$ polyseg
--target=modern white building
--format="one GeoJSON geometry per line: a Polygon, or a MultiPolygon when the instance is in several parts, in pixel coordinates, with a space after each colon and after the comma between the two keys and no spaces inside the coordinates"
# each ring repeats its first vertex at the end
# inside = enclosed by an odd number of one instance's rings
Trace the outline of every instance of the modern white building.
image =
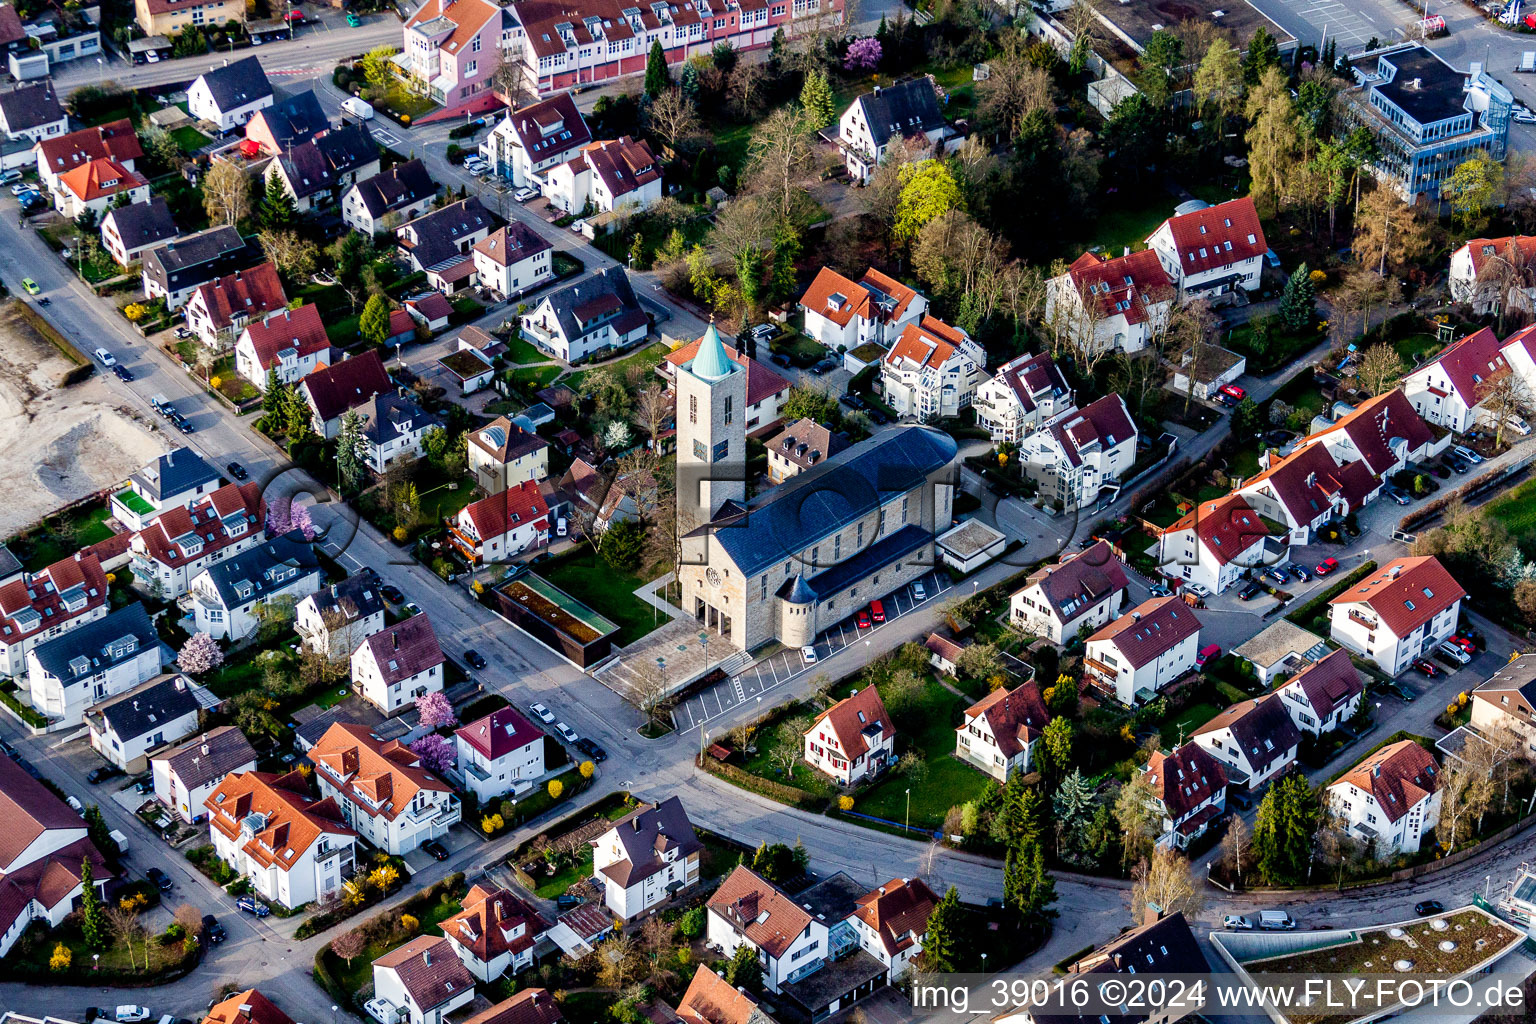
{"type": "Polygon", "coordinates": [[[1437,827],[1443,794],[1438,785],[1438,768],[1434,756],[1411,738],[1386,745],[1366,756],[1348,772],[1327,787],[1328,806],[1348,823],[1349,831],[1368,844],[1377,860],[1388,860],[1400,854],[1417,853],[1425,833],[1437,827]]]}
{"type": "Polygon", "coordinates": [[[166,453],[131,475],[123,489],[111,497],[111,510],[114,518],[132,531],[141,531],[157,516],[173,508],[184,508],[218,489],[222,482],[218,471],[190,448],[183,446],[166,453]]]}
{"type": "Polygon", "coordinates": [[[998,367],[994,375],[979,385],[972,401],[978,424],[988,429],[993,441],[1019,443],[1042,423],[1054,419],[1075,406],[1075,394],[1048,353],[1020,356],[998,367]]]}
{"type": "Polygon", "coordinates": [[[1195,669],[1195,660],[1199,647],[1200,623],[1193,610],[1178,597],[1168,596],[1148,600],[1091,635],[1085,645],[1084,670],[1091,685],[1127,706],[1139,705],[1155,698],[1159,691],[1195,669]]]}
{"type": "Polygon", "coordinates": [[[351,675],[354,691],[374,705],[386,715],[393,715],[412,705],[417,698],[443,689],[445,657],[429,618],[424,614],[417,614],[373,634],[361,642],[351,654],[351,675]]]}
{"type": "Polygon", "coordinates": [[[167,598],[176,599],[187,593],[189,582],[206,568],[251,549],[264,540],[265,507],[259,482],[229,483],[187,505],[167,509],[130,540],[130,566],[137,582],[167,598]]]}
{"type": "Polygon", "coordinates": [[[1456,342],[1403,378],[1402,390],[1411,406],[1425,421],[1459,434],[1479,426],[1495,429],[1501,416],[1508,422],[1536,412],[1536,333],[1526,326],[1501,343],[1490,328],[1484,328],[1456,342]]]}
{"type": "Polygon", "coordinates": [[[1156,253],[1148,249],[1113,257],[1086,252],[1070,265],[1064,274],[1047,281],[1045,323],[1082,350],[1138,353],[1166,329],[1177,292],[1156,253]]]}
{"type": "Polygon", "coordinates": [[[474,977],[456,953],[452,943],[443,936],[421,935],[375,960],[372,965],[374,996],[368,1005],[371,1016],[396,1024],[446,1024],[449,1014],[471,1002],[475,996],[474,977]]]}
{"type": "Polygon", "coordinates": [[[1037,682],[1030,680],[1010,690],[1006,686],[996,689],[966,709],[962,723],[956,730],[956,755],[1004,784],[1015,771],[1030,772],[1033,761],[1033,753],[1050,718],[1037,682]]]}
{"type": "Polygon", "coordinates": [[[1017,456],[1025,473],[1040,487],[1040,496],[1066,511],[1093,505],[1106,487],[1117,491],[1120,478],[1135,464],[1137,431],[1120,394],[1109,394],[1080,409],[1070,410],[1043,424],[1020,442],[1017,456]]]}
{"type": "Polygon", "coordinates": [[[1197,743],[1190,740],[1169,754],[1158,750],[1152,755],[1143,771],[1160,824],[1157,842],[1158,847],[1184,850],[1225,812],[1227,779],[1223,765],[1197,743]]]}
{"type": "Polygon", "coordinates": [[[220,726],[175,747],[156,752],[150,758],[150,767],[156,799],[183,821],[190,823],[203,820],[206,814],[205,802],[215,788],[227,775],[255,771],[257,757],[255,750],[238,727],[220,726]]]}
{"type": "Polygon", "coordinates": [[[296,604],[298,600],[318,590],[323,580],[323,573],[308,544],[301,543],[287,536],[273,538],[234,557],[207,568],[190,581],[184,604],[190,604],[195,631],[239,641],[252,634],[261,624],[258,606],[296,604]]]}
{"type": "Polygon", "coordinates": [[[468,464],[477,484],[488,496],[528,481],[540,481],[549,476],[549,457],[550,443],[538,434],[515,423],[509,417],[501,416],[479,429],[468,432],[467,446],[468,464]]]}
{"type": "Polygon", "coordinates": [[[79,726],[90,706],[133,689],[159,675],[167,654],[143,605],[137,602],[103,615],[28,650],[26,660],[32,707],[58,725],[79,726]]]}
{"type": "Polygon", "coordinates": [[[338,891],[354,871],[356,833],[346,825],[333,799],[312,800],[305,776],[296,770],[285,775],[249,771],[227,775],[211,792],[203,804],[209,818],[211,839],[217,855],[238,873],[249,877],[257,893],[266,899],[292,909],[338,891]]]}
{"type": "Polygon", "coordinates": [[[530,187],[543,191],[549,170],[576,157],[593,139],[571,93],[562,92],[554,96],[509,112],[479,146],[480,156],[501,176],[509,180],[515,188],[530,187]]]}
{"type": "Polygon", "coordinates": [[[1320,529],[1336,517],[1340,519],[1370,503],[1380,493],[1382,482],[1362,460],[1339,464],[1324,443],[1313,441],[1280,459],[1266,454],[1268,466],[1258,475],[1244,481],[1235,489],[1254,511],[1285,526],[1290,545],[1311,544],[1320,529]]]}
{"type": "Polygon", "coordinates": [[[910,325],[919,323],[926,315],[929,303],[925,296],[878,270],[870,267],[857,282],[827,267],[822,267],[798,303],[804,314],[804,330],[807,335],[836,352],[840,350],[850,352],[869,344],[885,349],[910,325]]]}
{"type": "Polygon", "coordinates": [[[550,926],[533,907],[506,889],[477,883],[463,898],[461,912],[443,920],[440,925],[443,934],[467,969],[479,982],[488,983],[504,976],[519,974],[534,964],[534,948],[538,940],[550,926]]]}
{"type": "Polygon", "coordinates": [[[1312,663],[1283,683],[1276,692],[1297,728],[1303,732],[1319,735],[1336,730],[1354,717],[1363,701],[1364,687],[1360,672],[1353,664],[1348,650],[1339,649],[1312,663]]]}
{"type": "Polygon", "coordinates": [[[1271,693],[1255,699],[1239,701],[1194,730],[1192,739],[1223,765],[1229,783],[1255,793],[1296,764],[1301,736],[1279,694],[1271,693]]]}
{"type": "Polygon", "coordinates": [[[1079,553],[1067,553],[1059,563],[1039,568],[1027,578],[1025,586],[1010,597],[1010,622],[1021,630],[1045,637],[1058,645],[1066,643],[1086,627],[1094,631],[1116,618],[1124,606],[1129,587],[1126,567],[1102,539],[1079,553]]]}
{"type": "Polygon", "coordinates": [[[108,158],[98,158],[57,175],[58,186],[54,193],[55,205],[60,215],[67,219],[77,219],[88,212],[100,217],[118,201],[128,205],[148,203],[150,195],[150,185],[146,178],[108,158]]]}
{"type": "Polygon", "coordinates": [[[1330,637],[1392,676],[1407,670],[1415,659],[1426,654],[1455,631],[1464,590],[1434,556],[1400,558],[1382,566],[1330,602],[1330,637]]]}
{"type": "Polygon", "coordinates": [[[650,328],[649,318],[640,306],[623,267],[606,268],[563,288],[544,294],[536,305],[522,317],[522,337],[543,351],[569,362],[578,362],[601,352],[623,349],[642,340],[650,328]]]}
{"type": "Polygon", "coordinates": [[[130,774],[136,774],[148,766],[149,755],[190,735],[197,730],[201,711],[217,705],[218,700],[183,675],[172,674],[153,680],[93,707],[86,717],[91,747],[108,762],[130,774]]]}
{"type": "Polygon", "coordinates": [[[513,297],[553,279],[552,244],[541,235],[520,222],[513,222],[476,243],[472,250],[476,276],[480,285],[506,297],[513,297]]]}
{"type": "Polygon", "coordinates": [[[642,804],[593,841],[593,880],[604,890],[606,907],[615,916],[628,923],[700,881],[700,858],[703,848],[679,799],[672,797],[656,805],[642,804]]]}
{"type": "Polygon", "coordinates": [[[252,56],[233,62],[227,62],[199,76],[187,90],[188,111],[193,118],[209,121],[221,132],[227,133],[244,124],[259,110],[272,106],[274,102],[273,91],[258,57],[252,56]]]}
{"type": "Polygon", "coordinates": [[[509,705],[457,729],[455,739],[458,753],[456,771],[464,786],[483,804],[509,793],[521,795],[529,791],[545,772],[545,734],[509,705]]]}
{"type": "Polygon", "coordinates": [[[932,317],[924,317],[920,323],[907,325],[880,362],[880,386],[885,399],[899,415],[912,417],[922,422],[956,417],[971,404],[977,387],[985,377],[985,351],[964,332],[932,317]]]}
{"type": "Polygon", "coordinates": [[[877,776],[894,762],[896,731],[875,687],[870,685],[853,692],[824,711],[814,720],[804,734],[804,759],[813,767],[845,786],[877,776]]]}
{"type": "Polygon", "coordinates": [[[1252,198],[1246,196],[1169,218],[1145,242],[1157,256],[1169,280],[1176,288],[1180,302],[1196,298],[1211,298],[1240,288],[1250,292],[1258,288],[1268,246],[1252,198]]]}
{"type": "Polygon", "coordinates": [[[1286,551],[1283,535],[1273,541],[1263,517],[1247,502],[1242,494],[1234,493],[1221,498],[1197,503],[1195,508],[1165,529],[1158,538],[1156,554],[1158,565],[1164,575],[1202,586],[1218,595],[1244,578],[1244,571],[1254,567],[1283,561],[1286,551]]]}
{"type": "Polygon", "coordinates": [[[400,740],[381,741],[362,725],[338,722],[330,727],[306,754],[316,767],[315,775],[322,796],[332,799],[340,809],[343,819],[370,844],[393,855],[405,855],[428,841],[441,838],[462,816],[462,805],[447,782],[422,766],[420,757],[400,740]]]}

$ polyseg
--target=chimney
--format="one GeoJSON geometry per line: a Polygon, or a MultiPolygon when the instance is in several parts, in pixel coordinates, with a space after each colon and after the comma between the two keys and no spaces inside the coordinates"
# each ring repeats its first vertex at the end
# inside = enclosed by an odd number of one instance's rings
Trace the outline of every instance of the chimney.
{"type": "Polygon", "coordinates": [[[1402,566],[1400,564],[1396,564],[1391,567],[1390,574],[1390,578],[1394,580],[1398,578],[1402,570],[1402,566]]]}

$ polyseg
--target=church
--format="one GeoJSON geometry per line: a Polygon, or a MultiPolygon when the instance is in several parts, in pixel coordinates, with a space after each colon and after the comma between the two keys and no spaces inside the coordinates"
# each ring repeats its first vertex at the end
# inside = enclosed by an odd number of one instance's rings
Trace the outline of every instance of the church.
{"type": "Polygon", "coordinates": [[[677,371],[677,501],[682,605],[709,632],[748,652],[773,639],[793,648],[810,644],[824,630],[866,605],[920,578],[935,565],[935,535],[950,526],[957,446],[951,436],[930,427],[908,426],[885,431],[810,466],[786,482],[747,500],[746,427],[747,370],[729,357],[712,323],[693,357],[677,371]]]}

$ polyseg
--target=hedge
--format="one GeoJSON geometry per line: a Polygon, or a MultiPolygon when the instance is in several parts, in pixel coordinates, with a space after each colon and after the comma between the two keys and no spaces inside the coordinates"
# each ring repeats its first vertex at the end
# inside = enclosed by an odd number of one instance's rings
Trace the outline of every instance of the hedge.
{"type": "Polygon", "coordinates": [[[1398,529],[1405,532],[1436,517],[1453,502],[1471,497],[1508,476],[1525,472],[1528,467],[1524,463],[1491,470],[1445,494],[1406,514],[1399,520],[1398,529]]]}
{"type": "Polygon", "coordinates": [[[47,727],[47,720],[33,708],[23,703],[9,689],[0,689],[0,701],[13,711],[25,722],[29,725],[40,729],[47,727]]]}
{"type": "MultiPolygon", "coordinates": [[[[465,877],[464,872],[456,872],[433,885],[411,896],[395,908],[383,911],[377,917],[383,914],[410,913],[422,911],[438,900],[444,892],[455,892],[464,885],[465,877]]],[[[301,923],[295,933],[295,938],[300,940],[308,938],[355,916],[363,910],[375,905],[365,903],[351,908],[340,906],[333,910],[318,913],[301,923]]],[[[321,949],[321,954],[330,947],[327,942],[321,949]]]]}
{"type": "Polygon", "coordinates": [[[735,766],[724,763],[706,755],[699,763],[702,770],[722,778],[739,787],[799,809],[816,812],[823,812],[827,805],[827,799],[804,790],[762,778],[735,766]]]}
{"type": "Polygon", "coordinates": [[[1366,562],[1333,585],[1288,614],[1286,618],[1294,624],[1306,628],[1313,617],[1333,599],[1371,573],[1378,567],[1376,561],[1371,560],[1366,562]]]}

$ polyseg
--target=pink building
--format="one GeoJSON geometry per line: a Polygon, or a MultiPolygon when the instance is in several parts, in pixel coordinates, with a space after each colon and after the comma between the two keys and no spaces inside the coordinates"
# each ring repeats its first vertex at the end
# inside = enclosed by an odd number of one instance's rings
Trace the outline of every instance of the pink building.
{"type": "Polygon", "coordinates": [[[499,63],[505,13],[490,0],[427,0],[405,24],[403,52],[394,59],[405,76],[425,86],[432,100],[449,108],[463,106],[489,93],[492,76],[499,63]]]}

